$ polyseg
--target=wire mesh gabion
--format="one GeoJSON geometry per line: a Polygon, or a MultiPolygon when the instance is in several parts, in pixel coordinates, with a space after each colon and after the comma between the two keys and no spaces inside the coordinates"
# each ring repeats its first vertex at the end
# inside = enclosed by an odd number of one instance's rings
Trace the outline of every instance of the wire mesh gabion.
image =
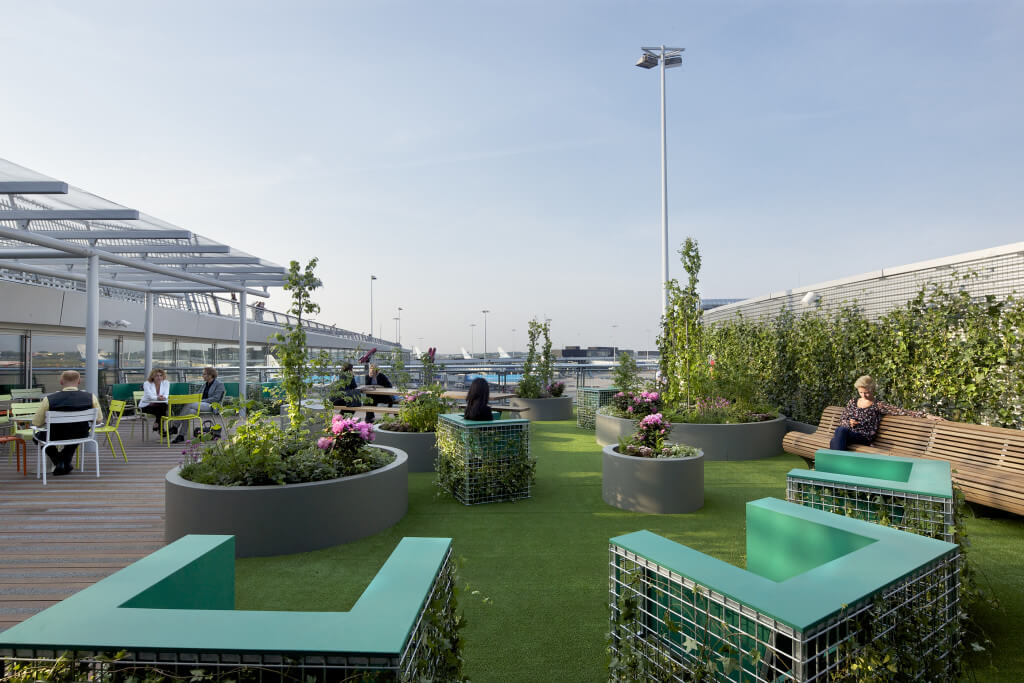
{"type": "Polygon", "coordinates": [[[796,630],[772,617],[674,571],[614,544],[610,545],[609,605],[610,609],[612,663],[609,679],[674,681],[707,680],[750,683],[830,681],[849,673],[849,666],[866,647],[897,629],[912,628],[915,646],[921,654],[919,669],[910,675],[917,680],[952,680],[956,666],[955,654],[960,642],[958,589],[959,553],[955,550],[919,568],[917,572],[823,619],[805,631],[796,630]]]}
{"type": "Polygon", "coordinates": [[[610,402],[618,390],[613,388],[580,387],[577,392],[577,426],[586,429],[595,429],[596,412],[601,407],[610,402]]]}
{"type": "Polygon", "coordinates": [[[525,420],[499,420],[481,425],[466,426],[441,415],[437,428],[437,484],[465,506],[530,498],[534,474],[535,461],[529,454],[529,422],[525,420]]]}
{"type": "Polygon", "coordinates": [[[103,681],[144,680],[149,674],[184,680],[198,680],[197,675],[206,676],[201,680],[238,680],[280,683],[330,683],[359,680],[410,682],[435,679],[438,671],[444,671],[446,652],[441,643],[448,642],[457,634],[440,632],[451,621],[447,618],[454,609],[454,567],[449,549],[401,651],[393,655],[339,652],[320,652],[310,653],[253,651],[237,652],[211,652],[123,649],[119,653],[89,650],[28,648],[0,648],[0,674],[6,677],[16,673],[15,666],[45,667],[41,674],[67,675],[60,680],[103,681]]]}
{"type": "Polygon", "coordinates": [[[948,542],[954,543],[956,525],[954,500],[950,498],[855,485],[838,481],[831,482],[807,479],[787,474],[787,501],[821,510],[876,523],[948,542]]]}

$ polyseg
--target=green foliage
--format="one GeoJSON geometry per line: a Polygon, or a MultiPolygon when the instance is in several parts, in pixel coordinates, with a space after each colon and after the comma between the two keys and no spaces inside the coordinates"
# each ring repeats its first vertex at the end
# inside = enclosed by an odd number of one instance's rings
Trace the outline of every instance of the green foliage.
{"type": "Polygon", "coordinates": [[[433,356],[430,352],[425,352],[420,355],[419,359],[422,365],[422,385],[427,386],[434,384],[438,376],[438,366],[433,356]]]}
{"type": "MultiPolygon", "coordinates": [[[[399,408],[398,421],[410,428],[402,431],[427,432],[432,432],[436,430],[438,418],[441,414],[452,411],[452,403],[443,397],[444,389],[440,384],[435,384],[422,390],[410,392],[404,398],[399,408]]],[[[391,429],[390,425],[384,428],[391,429]]]]}
{"type": "Polygon", "coordinates": [[[287,281],[283,288],[292,293],[292,304],[289,312],[298,319],[296,324],[286,323],[286,332],[273,335],[276,345],[276,354],[282,367],[283,379],[282,385],[288,401],[288,418],[293,427],[297,427],[301,421],[301,403],[305,393],[308,370],[308,361],[306,345],[307,337],[301,322],[304,316],[318,313],[320,306],[312,301],[312,292],[322,285],[314,273],[319,259],[313,257],[303,271],[298,261],[291,261],[287,281]]]}
{"type": "Polygon", "coordinates": [[[537,345],[542,325],[535,319],[528,322],[528,343],[527,352],[523,365],[522,376],[517,386],[516,392],[518,397],[531,399],[541,397],[543,390],[543,383],[538,364],[537,351],[537,345]]]}
{"type": "Polygon", "coordinates": [[[502,421],[495,421],[493,426],[465,429],[441,420],[437,430],[437,485],[466,505],[528,498],[535,478],[536,459],[529,454],[529,432],[521,429],[507,430],[500,428],[502,421]]]}
{"type": "Polygon", "coordinates": [[[871,374],[878,382],[884,400],[909,409],[923,410],[952,420],[1021,429],[1024,424],[1024,301],[1011,297],[1000,303],[991,296],[975,301],[965,292],[934,285],[923,287],[912,301],[876,320],[868,320],[854,303],[833,313],[813,311],[798,316],[787,310],[771,321],[733,320],[703,328],[704,344],[715,360],[715,374],[724,373],[728,383],[748,398],[781,408],[782,412],[804,422],[816,422],[825,406],[845,404],[853,394],[853,382],[861,374],[871,374]]]}
{"type": "Polygon", "coordinates": [[[639,368],[634,358],[629,354],[625,352],[621,352],[618,359],[618,365],[613,369],[612,374],[613,386],[617,388],[620,392],[635,392],[640,388],[641,384],[639,373],[639,368]]]}
{"type": "Polygon", "coordinates": [[[411,376],[406,368],[403,353],[401,347],[395,347],[390,354],[391,375],[390,379],[394,382],[395,387],[402,391],[407,389],[411,381],[411,376]]]}
{"type": "Polygon", "coordinates": [[[701,260],[697,242],[688,236],[679,251],[684,268],[688,274],[687,286],[682,289],[674,278],[667,283],[668,303],[665,314],[661,322],[661,333],[657,339],[660,353],[660,368],[663,386],[659,387],[667,404],[684,408],[690,406],[692,396],[706,394],[705,387],[710,376],[710,371],[702,342],[702,313],[699,308],[699,297],[697,289],[701,260]]]}

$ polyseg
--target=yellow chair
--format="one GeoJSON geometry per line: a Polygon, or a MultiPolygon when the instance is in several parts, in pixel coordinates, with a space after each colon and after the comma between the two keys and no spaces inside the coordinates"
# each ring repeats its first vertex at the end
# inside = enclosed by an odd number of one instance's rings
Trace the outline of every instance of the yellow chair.
{"type": "Polygon", "coordinates": [[[199,409],[202,397],[201,392],[196,394],[176,395],[168,396],[168,414],[161,418],[161,438],[166,438],[168,448],[171,444],[170,434],[168,427],[171,422],[182,421],[186,421],[186,430],[191,430],[191,421],[200,421],[199,409]],[[180,406],[183,408],[190,404],[195,404],[195,412],[176,415],[173,414],[175,406],[180,406]]]}
{"type": "Polygon", "coordinates": [[[41,402],[11,403],[9,415],[12,425],[12,435],[22,438],[26,444],[31,443],[34,433],[31,422],[41,402]]]}
{"type": "Polygon", "coordinates": [[[43,397],[43,389],[35,386],[34,388],[24,389],[11,389],[11,397],[13,401],[26,401],[39,402],[43,397]]]}
{"type": "Polygon", "coordinates": [[[120,436],[118,430],[120,422],[127,404],[125,401],[117,400],[110,400],[109,413],[106,425],[94,428],[94,434],[98,435],[102,434],[106,436],[107,443],[111,450],[113,456],[116,460],[116,453],[110,436],[112,432],[116,437],[121,450],[123,459],[127,463],[126,453],[120,436]]]}

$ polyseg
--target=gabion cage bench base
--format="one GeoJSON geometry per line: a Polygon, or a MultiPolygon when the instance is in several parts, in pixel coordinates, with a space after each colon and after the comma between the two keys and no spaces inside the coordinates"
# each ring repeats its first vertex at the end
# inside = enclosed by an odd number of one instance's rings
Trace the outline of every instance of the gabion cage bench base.
{"type": "Polygon", "coordinates": [[[456,414],[441,415],[437,427],[437,483],[458,501],[467,505],[520,500],[530,497],[534,474],[534,461],[529,455],[529,419],[515,419],[484,421],[467,420],[456,414]]]}
{"type": "Polygon", "coordinates": [[[705,680],[747,682],[830,681],[844,673],[863,649],[912,623],[915,643],[921,654],[918,672],[902,672],[922,680],[945,680],[954,675],[959,637],[958,587],[959,549],[954,545],[771,499],[748,503],[747,572],[646,531],[611,539],[609,559],[612,663],[609,680],[705,680]],[[791,558],[778,555],[786,545],[796,550],[791,558]]]}
{"type": "Polygon", "coordinates": [[[599,408],[609,403],[618,391],[618,389],[610,388],[582,387],[577,390],[577,427],[592,430],[596,428],[595,419],[596,413],[599,408]]]}
{"type": "Polygon", "coordinates": [[[191,681],[195,668],[207,675],[259,681],[326,681],[360,680],[364,674],[374,680],[415,681],[444,676],[446,651],[438,645],[456,635],[438,630],[455,614],[450,539],[404,538],[349,612],[235,611],[234,606],[234,537],[190,535],[170,545],[0,634],[0,669],[9,674],[15,663],[34,666],[58,663],[76,673],[72,680],[123,680],[130,676],[143,680],[150,671],[191,681]]]}
{"type": "Polygon", "coordinates": [[[842,515],[877,523],[952,543],[955,539],[956,527],[955,502],[952,491],[950,466],[947,462],[821,449],[815,454],[815,470],[793,469],[787,475],[787,501],[842,515]]]}

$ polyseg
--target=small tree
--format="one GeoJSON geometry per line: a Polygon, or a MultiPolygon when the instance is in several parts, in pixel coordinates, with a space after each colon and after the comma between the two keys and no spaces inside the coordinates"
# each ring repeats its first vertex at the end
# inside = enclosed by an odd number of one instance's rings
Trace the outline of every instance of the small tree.
{"type": "Polygon", "coordinates": [[[396,387],[402,391],[406,390],[411,380],[411,376],[405,367],[404,356],[401,347],[395,347],[392,351],[390,360],[391,364],[393,379],[396,387]]]}
{"type": "Polygon", "coordinates": [[[539,327],[539,332],[544,339],[540,361],[538,365],[538,374],[543,387],[547,387],[552,383],[554,375],[554,369],[552,351],[552,343],[550,337],[550,322],[546,321],[543,323],[536,323],[539,327]]]}
{"type": "Polygon", "coordinates": [[[517,396],[524,398],[540,398],[543,386],[538,376],[537,359],[537,344],[541,325],[535,320],[531,320],[528,325],[528,347],[523,366],[522,377],[517,386],[517,396]]]}
{"type": "Polygon", "coordinates": [[[298,261],[291,261],[285,290],[291,292],[292,304],[289,311],[297,320],[294,325],[290,322],[286,324],[284,333],[275,333],[272,337],[276,343],[276,353],[282,368],[283,379],[282,383],[288,402],[288,415],[291,428],[298,429],[301,424],[301,403],[304,398],[309,359],[307,355],[306,345],[307,337],[302,324],[303,317],[317,313],[320,309],[319,305],[312,301],[312,292],[323,284],[314,274],[319,259],[313,257],[302,270],[298,261]]]}
{"type": "Polygon", "coordinates": [[[639,388],[640,382],[638,366],[634,358],[624,351],[619,354],[617,367],[612,372],[613,385],[620,391],[626,393],[634,391],[639,388]]]}
{"type": "Polygon", "coordinates": [[[688,282],[684,290],[674,278],[667,283],[668,305],[661,324],[662,330],[658,343],[661,358],[660,367],[665,384],[664,389],[666,403],[673,406],[683,403],[688,408],[691,403],[694,391],[699,394],[710,377],[707,361],[703,359],[703,330],[700,324],[701,314],[697,289],[701,258],[696,240],[688,237],[679,250],[682,263],[688,275],[688,282]]]}

